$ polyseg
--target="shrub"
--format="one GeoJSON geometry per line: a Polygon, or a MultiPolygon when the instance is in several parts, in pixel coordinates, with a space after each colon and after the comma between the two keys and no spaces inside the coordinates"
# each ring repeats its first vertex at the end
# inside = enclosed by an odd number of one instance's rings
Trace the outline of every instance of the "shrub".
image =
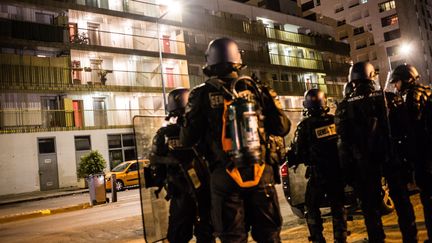
{"type": "Polygon", "coordinates": [[[106,166],[106,162],[102,155],[97,151],[91,151],[90,153],[82,157],[81,158],[78,168],[77,175],[80,178],[84,178],[90,175],[95,174],[102,173],[104,169],[106,166]]]}

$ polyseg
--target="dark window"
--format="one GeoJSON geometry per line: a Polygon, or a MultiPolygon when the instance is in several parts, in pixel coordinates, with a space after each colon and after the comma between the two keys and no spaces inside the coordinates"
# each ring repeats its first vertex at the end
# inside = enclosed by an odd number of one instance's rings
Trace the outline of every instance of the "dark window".
{"type": "Polygon", "coordinates": [[[391,56],[396,55],[398,54],[398,50],[399,46],[397,45],[389,47],[386,48],[387,56],[391,56]]]}
{"type": "Polygon", "coordinates": [[[134,146],[135,144],[134,139],[134,135],[132,134],[123,134],[122,136],[123,142],[123,146],[134,146]]]}
{"type": "Polygon", "coordinates": [[[312,1],[308,1],[310,2],[307,2],[301,5],[301,8],[303,12],[311,9],[314,8],[314,2],[312,1]]]}
{"type": "Polygon", "coordinates": [[[272,74],[272,80],[277,81],[278,79],[278,75],[276,74],[272,74]]]}
{"type": "Polygon", "coordinates": [[[75,139],[75,149],[76,151],[80,151],[91,150],[91,145],[90,136],[76,136],[75,139]]]}
{"type": "Polygon", "coordinates": [[[108,147],[111,148],[120,148],[122,147],[121,142],[121,135],[108,135],[108,147]]]}
{"type": "Polygon", "coordinates": [[[55,147],[55,142],[54,138],[48,138],[44,139],[40,139],[38,140],[39,148],[39,154],[55,153],[56,152],[55,147]]]}
{"type": "Polygon", "coordinates": [[[395,15],[386,16],[388,17],[381,18],[382,27],[383,27],[396,24],[398,23],[398,18],[397,14],[393,14],[395,15]]]}
{"type": "Polygon", "coordinates": [[[344,10],[344,9],[343,5],[342,7],[340,7],[336,9],[335,8],[335,13],[336,13],[340,12],[344,10]]]}
{"type": "Polygon", "coordinates": [[[337,26],[341,26],[345,24],[346,24],[346,20],[340,20],[342,21],[337,21],[337,26]]]}
{"type": "Polygon", "coordinates": [[[364,27],[357,27],[359,28],[354,28],[353,30],[353,34],[356,35],[366,32],[364,31],[364,27]]]}
{"type": "Polygon", "coordinates": [[[400,30],[401,29],[398,29],[394,30],[387,32],[384,33],[384,37],[385,41],[390,41],[395,39],[400,38],[401,35],[400,30]]]}
{"type": "Polygon", "coordinates": [[[124,160],[127,161],[133,160],[137,158],[136,157],[135,148],[131,148],[129,149],[125,149],[124,152],[124,160]]]}
{"type": "Polygon", "coordinates": [[[314,14],[311,14],[307,16],[304,17],[304,18],[312,21],[316,21],[317,19],[316,13],[312,13],[314,14]]]}
{"type": "Polygon", "coordinates": [[[289,81],[289,74],[285,73],[281,73],[281,81],[289,81]]]}
{"type": "Polygon", "coordinates": [[[115,135],[108,135],[109,160],[110,164],[110,168],[113,168],[120,163],[125,161],[136,160],[135,143],[133,134],[117,134],[115,135]]]}
{"type": "Polygon", "coordinates": [[[39,12],[36,12],[35,14],[35,18],[37,23],[48,24],[53,24],[54,16],[51,14],[47,14],[39,12]]]}

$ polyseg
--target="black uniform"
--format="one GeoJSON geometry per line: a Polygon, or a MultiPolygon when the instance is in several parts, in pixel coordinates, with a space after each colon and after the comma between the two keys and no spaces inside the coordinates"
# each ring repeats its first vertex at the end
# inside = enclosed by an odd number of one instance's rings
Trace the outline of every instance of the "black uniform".
{"type": "Polygon", "coordinates": [[[389,121],[391,130],[393,151],[391,159],[385,164],[383,169],[384,175],[387,180],[390,192],[390,195],[394,203],[398,218],[399,226],[405,243],[412,242],[417,242],[417,230],[415,222],[415,216],[413,208],[409,198],[409,193],[406,185],[411,181],[410,176],[412,174],[413,166],[411,165],[412,161],[412,151],[407,150],[408,128],[408,118],[406,114],[406,110],[404,106],[402,97],[393,93],[385,93],[389,111],[389,121]]]}
{"type": "Polygon", "coordinates": [[[153,140],[152,153],[149,160],[153,164],[163,164],[166,168],[168,197],[170,198],[169,221],[168,233],[167,237],[170,242],[183,243],[189,242],[194,234],[198,242],[205,243],[214,242],[210,216],[210,196],[209,183],[205,181],[201,181],[201,190],[195,193],[192,190],[192,186],[186,179],[184,170],[189,167],[192,163],[199,163],[193,159],[196,157],[193,150],[182,146],[179,139],[180,126],[176,124],[171,124],[159,129],[153,140]]]}
{"type": "Polygon", "coordinates": [[[428,151],[430,151],[432,143],[432,118],[432,109],[431,92],[430,88],[416,83],[410,85],[406,91],[402,95],[408,119],[408,123],[406,126],[408,129],[408,138],[407,142],[408,150],[413,152],[409,154],[412,156],[411,160],[414,161],[416,183],[420,190],[420,196],[424,211],[425,222],[428,233],[429,241],[432,240],[432,157],[427,155],[428,151]]]}
{"type": "Polygon", "coordinates": [[[370,242],[384,242],[385,235],[383,229],[381,218],[380,209],[382,203],[381,190],[381,166],[388,160],[390,143],[386,112],[385,99],[382,91],[375,91],[373,81],[369,80],[359,80],[356,84],[353,92],[342,101],[337,108],[335,122],[339,139],[338,143],[341,162],[343,167],[351,169],[347,177],[350,182],[351,181],[357,194],[361,201],[361,205],[370,242]]]}
{"type": "MultiPolygon", "coordinates": [[[[258,185],[250,188],[242,188],[227,174],[226,169],[230,163],[227,155],[222,148],[222,130],[225,92],[211,85],[206,83],[193,89],[190,94],[185,116],[185,123],[181,133],[181,140],[187,147],[199,143],[203,148],[204,155],[209,162],[211,171],[212,215],[216,233],[223,242],[247,242],[248,230],[252,227],[252,237],[258,242],[280,242],[281,218],[277,196],[274,184],[273,168],[266,163],[264,172],[258,185]]],[[[290,122],[280,108],[280,104],[276,99],[276,94],[265,88],[263,94],[264,106],[261,114],[265,116],[262,126],[267,133],[279,136],[284,136],[289,132],[290,122]]],[[[234,79],[225,78],[223,81],[219,80],[220,84],[229,89],[229,85],[234,79]]]]}
{"type": "Polygon", "coordinates": [[[309,179],[307,186],[305,199],[306,207],[306,217],[309,230],[311,235],[310,239],[314,242],[325,242],[322,232],[323,230],[320,207],[325,194],[327,194],[330,203],[333,220],[333,229],[335,242],[346,242],[347,232],[346,215],[344,207],[344,183],[338,155],[336,128],[334,122],[334,116],[323,111],[313,113],[300,122],[297,128],[296,133],[292,147],[294,154],[295,161],[302,162],[308,166],[307,172],[309,179]]]}

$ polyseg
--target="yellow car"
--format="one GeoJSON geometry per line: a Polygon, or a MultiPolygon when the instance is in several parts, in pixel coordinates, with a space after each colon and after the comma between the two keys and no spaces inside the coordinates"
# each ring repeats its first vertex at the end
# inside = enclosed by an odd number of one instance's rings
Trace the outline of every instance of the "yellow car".
{"type": "MultiPolygon", "coordinates": [[[[114,174],[116,175],[116,190],[119,191],[123,190],[126,187],[139,186],[138,168],[138,164],[136,160],[128,161],[121,163],[111,170],[111,172],[105,174],[106,188],[107,190],[111,190],[111,175],[114,174]]],[[[148,160],[139,160],[140,168],[144,168],[149,162],[148,160]]]]}

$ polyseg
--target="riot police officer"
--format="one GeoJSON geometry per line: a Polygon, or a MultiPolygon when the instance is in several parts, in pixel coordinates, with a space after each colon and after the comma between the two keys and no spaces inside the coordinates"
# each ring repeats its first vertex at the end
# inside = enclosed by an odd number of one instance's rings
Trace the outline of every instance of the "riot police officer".
{"type": "Polygon", "coordinates": [[[403,242],[407,243],[412,242],[417,242],[417,230],[415,222],[415,217],[413,208],[409,198],[409,194],[407,184],[411,181],[410,179],[412,172],[411,159],[409,155],[412,151],[408,151],[406,147],[407,132],[407,118],[405,109],[403,105],[403,99],[399,94],[395,94],[394,89],[392,90],[387,83],[384,91],[387,103],[388,111],[388,116],[391,133],[392,156],[388,163],[384,164],[383,171],[385,177],[390,191],[390,195],[393,201],[398,217],[398,223],[402,234],[403,242]]]}
{"type": "Polygon", "coordinates": [[[293,153],[293,161],[287,160],[290,166],[296,165],[300,163],[304,163],[308,166],[307,173],[308,181],[305,198],[306,210],[306,219],[310,234],[310,240],[313,242],[325,242],[322,232],[323,228],[320,207],[325,194],[327,194],[329,199],[333,218],[333,230],[335,242],[346,242],[347,232],[346,213],[344,207],[344,183],[338,155],[336,128],[334,122],[334,116],[328,113],[330,109],[327,105],[327,98],[323,91],[316,89],[311,89],[305,92],[305,100],[303,104],[305,109],[305,118],[298,124],[291,150],[287,153],[293,153]]]}
{"type": "Polygon", "coordinates": [[[388,159],[390,152],[389,130],[387,122],[385,101],[382,91],[377,91],[375,87],[374,79],[376,75],[373,65],[367,62],[360,62],[355,64],[351,67],[348,79],[353,84],[354,88],[353,92],[342,101],[337,108],[335,120],[337,131],[339,138],[338,142],[340,158],[342,166],[351,170],[347,176],[348,180],[352,181],[355,191],[361,201],[361,207],[364,215],[368,236],[370,242],[384,242],[385,236],[381,219],[380,208],[382,203],[381,190],[381,166],[388,159]]]}
{"type": "Polygon", "coordinates": [[[425,152],[430,150],[432,142],[431,137],[432,113],[431,89],[418,83],[420,77],[415,67],[408,64],[404,64],[396,67],[391,74],[390,78],[390,82],[394,84],[399,96],[400,94],[402,106],[405,112],[403,115],[399,116],[398,122],[403,124],[398,132],[405,133],[407,138],[404,145],[412,153],[407,154],[408,160],[414,162],[415,178],[417,186],[420,188],[420,198],[423,205],[425,221],[429,239],[425,242],[432,242],[432,160],[431,156],[425,156],[425,152]]]}
{"type": "Polygon", "coordinates": [[[189,94],[189,90],[185,88],[179,88],[170,92],[168,98],[167,110],[169,113],[166,118],[168,124],[160,128],[153,139],[153,143],[150,158],[150,165],[165,166],[159,171],[166,171],[166,182],[168,197],[170,200],[168,232],[167,237],[170,242],[186,243],[190,241],[194,232],[197,242],[203,243],[214,242],[213,233],[210,216],[210,197],[209,182],[206,180],[205,173],[199,163],[194,152],[190,147],[186,147],[182,145],[179,139],[180,128],[179,124],[186,105],[187,99],[189,94]],[[201,175],[200,179],[197,175],[201,175]]]}
{"type": "Polygon", "coordinates": [[[208,161],[211,172],[211,184],[212,216],[216,235],[224,242],[247,242],[248,232],[251,228],[254,240],[258,242],[280,242],[280,231],[282,221],[274,181],[273,168],[265,158],[265,145],[268,135],[284,136],[289,132],[290,122],[283,112],[274,92],[269,88],[263,86],[259,87],[255,81],[248,77],[239,77],[239,72],[245,66],[242,62],[238,45],[234,40],[227,38],[219,38],[210,42],[206,52],[206,65],[203,69],[204,73],[210,78],[203,84],[196,87],[191,91],[186,109],[184,125],[181,131],[181,142],[188,146],[197,144],[208,161]],[[239,132],[243,132],[244,136],[239,136],[239,132]],[[245,121],[240,124],[239,120],[245,121]]]}

